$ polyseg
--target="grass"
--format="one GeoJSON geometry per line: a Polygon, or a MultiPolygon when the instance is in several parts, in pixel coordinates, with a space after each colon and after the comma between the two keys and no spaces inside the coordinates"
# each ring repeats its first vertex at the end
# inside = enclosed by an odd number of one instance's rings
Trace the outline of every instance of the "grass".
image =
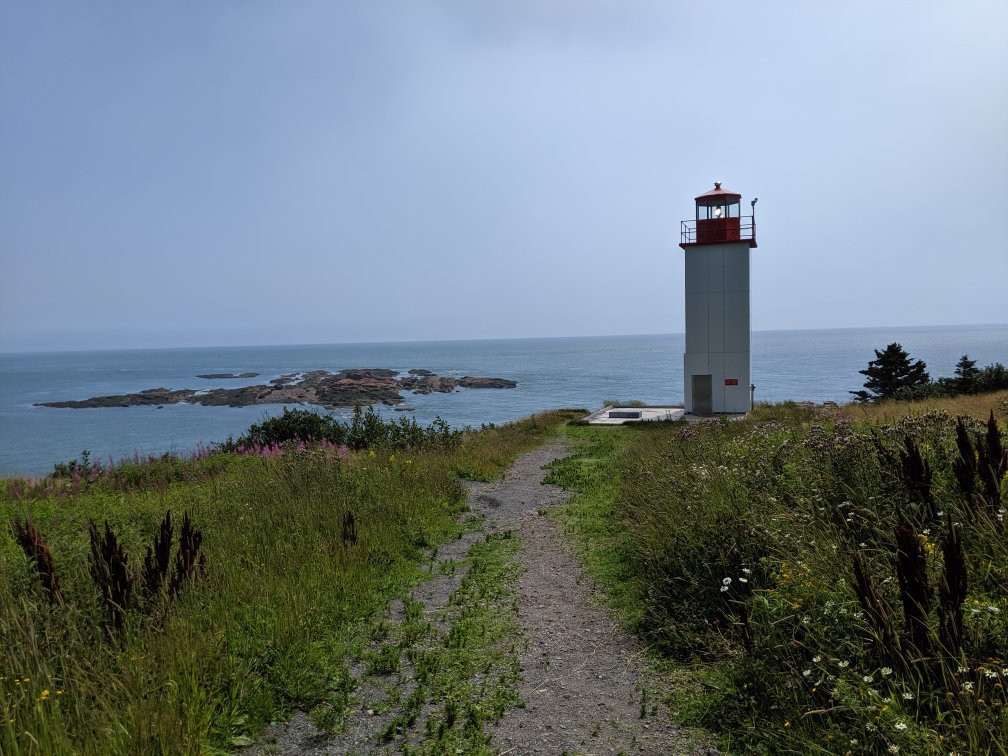
{"type": "Polygon", "coordinates": [[[606,588],[616,614],[653,650],[674,692],[666,702],[681,721],[719,732],[727,748],[765,752],[1001,752],[1008,748],[1008,611],[1007,470],[1000,470],[996,493],[972,467],[982,467],[995,433],[1004,445],[1006,393],[987,396],[823,410],[794,404],[761,405],[746,420],[731,423],[647,424],[617,428],[570,427],[577,453],[553,466],[550,479],[580,493],[557,513],[577,536],[588,571],[606,588]],[[984,427],[992,409],[1003,422],[997,434],[984,427]],[[964,452],[954,417],[961,414],[968,447],[964,452]]]}
{"type": "Polygon", "coordinates": [[[0,482],[0,518],[10,525],[30,517],[47,545],[60,581],[61,602],[53,602],[8,525],[0,529],[0,753],[102,752],[115,753],[218,751],[247,745],[263,725],[303,708],[337,723],[349,697],[347,659],[362,657],[371,631],[392,597],[402,595],[426,575],[419,562],[439,543],[458,536],[465,497],[459,476],[486,480],[499,476],[515,455],[538,444],[574,414],[556,412],[462,436],[457,445],[409,450],[378,447],[341,458],[315,448],[273,456],[210,454],[194,460],[136,461],[122,474],[28,483],[0,482]],[[88,572],[88,522],[108,523],[125,552],[129,574],[137,575],[167,509],[177,521],[185,511],[202,532],[206,569],[174,596],[132,601],[121,630],[109,629],[106,610],[88,572]]]}
{"type": "Polygon", "coordinates": [[[874,423],[893,423],[909,415],[918,415],[936,411],[945,412],[953,416],[963,414],[979,419],[986,419],[989,412],[993,410],[998,420],[1003,423],[1008,422],[1008,395],[1003,391],[991,393],[906,401],[893,400],[878,403],[852,404],[843,405],[836,410],[838,414],[853,421],[864,421],[874,423]]]}
{"type": "Polygon", "coordinates": [[[402,744],[403,753],[489,753],[489,736],[485,731],[485,724],[499,721],[507,710],[522,703],[515,688],[519,675],[516,642],[518,631],[513,583],[519,571],[513,559],[521,544],[508,532],[491,535],[471,547],[466,559],[467,569],[441,616],[449,625],[442,636],[429,624],[422,621],[422,607],[414,603],[412,615],[409,604],[399,633],[401,651],[410,661],[412,688],[405,700],[394,701],[400,712],[386,728],[385,739],[405,735],[411,728],[418,727],[424,711],[422,742],[415,745],[402,744]]]}

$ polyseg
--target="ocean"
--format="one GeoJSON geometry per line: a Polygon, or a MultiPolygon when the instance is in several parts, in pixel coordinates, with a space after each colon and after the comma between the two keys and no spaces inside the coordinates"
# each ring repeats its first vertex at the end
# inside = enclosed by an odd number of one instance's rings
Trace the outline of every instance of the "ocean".
{"type": "MultiPolygon", "coordinates": [[[[0,475],[38,475],[51,472],[54,463],[75,458],[86,448],[94,459],[105,461],[168,452],[181,453],[240,434],[251,424],[283,411],[279,404],[236,408],[181,404],[152,407],[65,409],[35,407],[35,403],[134,392],[156,387],[204,389],[264,383],[283,374],[314,369],[334,371],[350,368],[426,369],[448,376],[479,375],[517,380],[517,389],[461,389],[452,394],[404,395],[412,416],[423,425],[439,416],[455,427],[507,422],[543,409],[562,407],[599,408],[606,399],[639,400],[649,404],[681,404],[683,397],[683,334],[658,335],[427,342],[0,354],[0,475]],[[196,374],[258,372],[255,379],[197,379],[196,374]]],[[[1008,325],[919,327],[752,332],[752,370],[756,401],[849,401],[849,391],[861,388],[864,378],[858,374],[874,356],[873,349],[898,340],[914,359],[924,359],[932,377],[951,375],[959,358],[966,353],[981,366],[994,362],[1008,363],[1008,325]]],[[[399,418],[403,413],[379,406],[382,415],[399,418]]]]}

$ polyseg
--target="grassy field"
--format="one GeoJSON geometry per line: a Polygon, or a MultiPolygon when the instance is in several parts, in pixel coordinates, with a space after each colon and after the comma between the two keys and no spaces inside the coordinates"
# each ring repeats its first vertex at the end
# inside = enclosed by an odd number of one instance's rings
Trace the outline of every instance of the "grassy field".
{"type": "Polygon", "coordinates": [[[614,612],[650,647],[674,686],[667,703],[682,721],[718,732],[729,749],[771,753],[1003,753],[1008,747],[1008,541],[1005,531],[1008,494],[1005,421],[1008,416],[1008,393],[827,410],[789,404],[759,407],[745,421],[570,429],[577,453],[554,464],[550,480],[581,493],[556,513],[577,536],[581,555],[592,576],[605,587],[614,612]],[[992,412],[1001,426],[987,425],[992,412]]]}
{"type": "MultiPolygon", "coordinates": [[[[363,656],[391,597],[401,596],[425,576],[423,565],[433,546],[458,536],[465,497],[459,478],[493,479],[521,452],[539,444],[574,414],[556,411],[419,449],[379,446],[356,452],[330,446],[277,454],[209,454],[187,461],[169,459],[121,465],[114,474],[80,475],[28,484],[14,480],[0,481],[0,703],[0,753],[139,753],[220,752],[248,745],[265,724],[302,708],[336,729],[347,704],[348,663],[363,656]],[[173,536],[157,541],[166,511],[173,516],[173,536]],[[189,513],[195,531],[182,538],[183,513],[189,513]],[[37,551],[27,560],[17,530],[37,551]],[[89,535],[90,522],[98,524],[94,555],[89,535]],[[130,587],[128,599],[119,576],[124,565],[130,587]],[[96,585],[95,572],[108,586],[106,595],[96,585]],[[108,541],[105,522],[118,544],[108,541]],[[22,530],[29,519],[37,530],[22,530]]],[[[449,670],[431,670],[432,685],[457,686],[449,670]]]]}

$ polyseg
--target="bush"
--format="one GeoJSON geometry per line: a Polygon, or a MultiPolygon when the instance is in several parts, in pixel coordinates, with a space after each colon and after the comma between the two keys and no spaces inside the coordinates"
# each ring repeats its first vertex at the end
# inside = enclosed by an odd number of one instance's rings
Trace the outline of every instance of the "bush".
{"type": "Polygon", "coordinates": [[[987,424],[934,412],[887,426],[857,427],[843,420],[788,418],[666,428],[637,436],[623,458],[623,481],[614,512],[623,530],[622,552],[639,588],[645,638],[666,654],[681,660],[706,659],[727,682],[699,722],[748,739],[748,745],[776,752],[809,750],[832,742],[842,753],[852,741],[869,751],[972,752],[1008,742],[1008,700],[1004,688],[1008,672],[1008,552],[1006,537],[1008,453],[992,414],[987,424]]]}
{"type": "Polygon", "coordinates": [[[453,431],[440,417],[424,429],[413,418],[404,416],[395,421],[384,421],[371,406],[364,410],[357,406],[350,424],[342,423],[333,416],[310,410],[285,408],[281,416],[269,418],[258,424],[254,424],[235,441],[230,439],[219,447],[223,451],[239,451],[252,448],[271,448],[289,444],[308,445],[323,442],[356,450],[366,449],[372,446],[387,446],[395,448],[420,448],[431,445],[451,446],[458,443],[462,431],[453,431]]]}

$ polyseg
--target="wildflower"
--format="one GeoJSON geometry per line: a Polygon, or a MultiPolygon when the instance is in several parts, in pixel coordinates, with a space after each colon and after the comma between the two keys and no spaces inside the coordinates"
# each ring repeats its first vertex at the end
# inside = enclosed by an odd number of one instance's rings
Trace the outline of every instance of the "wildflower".
{"type": "Polygon", "coordinates": [[[739,577],[741,578],[738,578],[739,582],[744,584],[748,583],[748,579],[743,577],[739,577]]]}
{"type": "Polygon", "coordinates": [[[907,691],[906,691],[902,693],[902,696],[904,700],[913,700],[915,696],[911,693],[907,691]]]}
{"type": "Polygon", "coordinates": [[[967,691],[972,691],[973,689],[973,683],[968,681],[967,681],[963,683],[962,684],[962,690],[967,691]]]}
{"type": "Polygon", "coordinates": [[[44,701],[48,699],[50,694],[49,688],[43,689],[39,696],[39,701],[44,701]]]}
{"type": "Polygon", "coordinates": [[[1000,612],[1000,610],[997,606],[991,605],[987,607],[989,608],[988,609],[991,613],[995,613],[995,614],[1000,612]]]}
{"type": "Polygon", "coordinates": [[[817,655],[811,660],[815,663],[819,663],[821,660],[821,656],[817,655]]]}
{"type": "Polygon", "coordinates": [[[907,725],[904,722],[900,721],[896,723],[895,722],[894,728],[898,731],[904,731],[907,729],[907,725]]]}
{"type": "Polygon", "coordinates": [[[807,669],[802,672],[803,676],[808,677],[811,675],[812,671],[811,669],[807,669]]]}
{"type": "Polygon", "coordinates": [[[858,745],[858,740],[856,739],[850,739],[849,741],[849,745],[854,746],[858,745]]]}
{"type": "Polygon", "coordinates": [[[742,568],[742,572],[747,575],[750,575],[752,571],[748,568],[742,568]]]}
{"type": "Polygon", "coordinates": [[[866,548],[867,546],[868,545],[864,542],[860,542],[859,545],[860,548],[866,548]]]}
{"type": "Polygon", "coordinates": [[[722,581],[722,585],[726,586],[730,585],[732,581],[732,577],[724,577],[722,581]]]}
{"type": "Polygon", "coordinates": [[[884,667],[880,670],[880,674],[884,677],[891,675],[893,670],[888,667],[884,667]]]}
{"type": "Polygon", "coordinates": [[[873,683],[874,681],[873,677],[869,675],[865,675],[867,676],[863,676],[863,682],[868,683],[873,683]]]}
{"type": "Polygon", "coordinates": [[[843,660],[837,663],[839,668],[845,668],[849,666],[849,661],[843,660]]]}
{"type": "Polygon", "coordinates": [[[720,592],[726,592],[729,590],[728,586],[724,586],[724,585],[720,587],[720,592]]]}
{"type": "Polygon", "coordinates": [[[891,753],[895,754],[899,752],[900,748],[898,745],[892,744],[888,747],[888,752],[891,753]]]}
{"type": "Polygon", "coordinates": [[[930,530],[929,528],[925,528],[922,532],[923,535],[925,536],[929,536],[931,531],[930,530]]]}
{"type": "Polygon", "coordinates": [[[956,669],[959,674],[965,674],[969,672],[969,668],[960,666],[956,669]]]}

